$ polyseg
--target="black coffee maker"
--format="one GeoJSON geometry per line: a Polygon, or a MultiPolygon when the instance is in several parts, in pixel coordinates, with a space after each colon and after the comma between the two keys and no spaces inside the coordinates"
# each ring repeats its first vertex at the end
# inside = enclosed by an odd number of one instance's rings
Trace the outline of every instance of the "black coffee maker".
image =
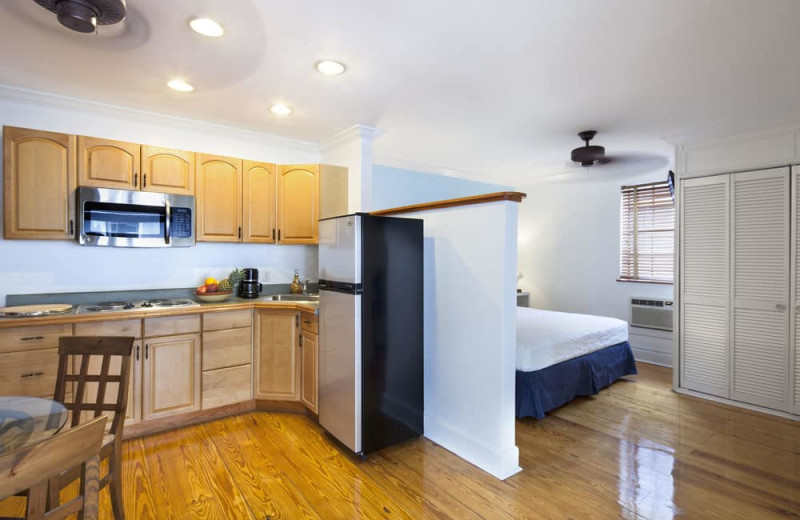
{"type": "Polygon", "coordinates": [[[238,294],[240,298],[257,298],[262,290],[262,284],[258,282],[259,275],[257,269],[253,268],[244,268],[244,275],[239,285],[238,294]]]}

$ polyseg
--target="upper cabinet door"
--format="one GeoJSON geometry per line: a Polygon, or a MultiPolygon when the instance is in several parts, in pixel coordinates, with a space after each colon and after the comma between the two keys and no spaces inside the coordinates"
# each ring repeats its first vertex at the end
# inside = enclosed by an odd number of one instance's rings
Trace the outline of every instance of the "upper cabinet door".
{"type": "Polygon", "coordinates": [[[196,175],[196,199],[197,227],[196,240],[201,241],[228,242],[240,242],[242,238],[241,204],[242,200],[242,163],[240,159],[204,154],[197,154],[196,175]]]}
{"type": "Polygon", "coordinates": [[[275,208],[276,196],[276,168],[274,164],[244,160],[243,165],[244,188],[243,205],[243,232],[244,242],[272,243],[276,242],[276,212],[275,208]]]}
{"type": "Polygon", "coordinates": [[[195,152],[190,152],[152,146],[142,146],[141,155],[142,165],[141,190],[147,191],[185,195],[194,195],[195,171],[195,152]]]}
{"type": "Polygon", "coordinates": [[[71,239],[74,235],[74,192],[76,183],[75,162],[75,138],[69,135],[20,128],[4,127],[4,235],[6,239],[71,239]]]}
{"type": "Polygon", "coordinates": [[[80,186],[123,189],[139,189],[140,183],[140,145],[131,143],[82,136],[78,136],[78,182],[80,186]]]}
{"type": "Polygon", "coordinates": [[[284,244],[318,244],[319,198],[319,165],[286,165],[280,167],[278,182],[278,242],[284,244]]]}

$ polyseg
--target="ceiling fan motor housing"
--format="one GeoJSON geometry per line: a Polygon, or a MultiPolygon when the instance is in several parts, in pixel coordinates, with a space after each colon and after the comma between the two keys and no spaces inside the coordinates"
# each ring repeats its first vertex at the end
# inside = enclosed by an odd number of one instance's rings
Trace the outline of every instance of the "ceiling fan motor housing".
{"type": "Polygon", "coordinates": [[[116,23],[124,19],[126,12],[126,5],[125,0],[33,0],[38,4],[52,12],[56,13],[60,23],[66,27],[77,32],[88,33],[95,32],[97,25],[108,25],[116,23]]]}
{"type": "Polygon", "coordinates": [[[596,162],[604,158],[605,156],[605,148],[601,146],[591,145],[577,148],[572,151],[571,155],[572,161],[581,163],[582,166],[586,167],[591,166],[596,162]]]}
{"type": "Polygon", "coordinates": [[[601,146],[589,145],[589,141],[593,139],[596,134],[596,131],[592,130],[579,132],[578,136],[586,143],[585,146],[573,149],[571,153],[571,160],[580,164],[585,167],[591,166],[596,162],[605,158],[605,148],[601,146]]]}

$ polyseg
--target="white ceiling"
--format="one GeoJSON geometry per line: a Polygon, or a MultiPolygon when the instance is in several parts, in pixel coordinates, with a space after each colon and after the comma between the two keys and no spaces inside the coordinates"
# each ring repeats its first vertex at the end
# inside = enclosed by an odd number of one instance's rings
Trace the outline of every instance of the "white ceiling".
{"type": "Polygon", "coordinates": [[[513,184],[565,171],[569,151],[580,144],[575,132],[592,127],[601,132],[594,144],[605,145],[609,154],[634,154],[665,163],[672,153],[663,136],[690,135],[757,124],[800,113],[800,1],[794,0],[409,0],[401,3],[366,0],[313,1],[215,0],[128,0],[129,16],[123,24],[100,28],[98,35],[80,35],[61,27],[52,15],[30,0],[0,0],[0,83],[203,120],[316,143],[358,122],[384,131],[375,143],[375,162],[436,167],[513,184]],[[203,38],[187,29],[188,18],[207,15],[221,22],[227,33],[220,39],[203,38]],[[349,66],[346,74],[331,79],[316,72],[312,64],[323,58],[337,58],[349,66]],[[177,75],[196,85],[196,91],[188,95],[169,91],[165,81],[177,75]],[[274,101],[288,102],[296,111],[290,118],[278,118],[267,111],[274,101]]]}

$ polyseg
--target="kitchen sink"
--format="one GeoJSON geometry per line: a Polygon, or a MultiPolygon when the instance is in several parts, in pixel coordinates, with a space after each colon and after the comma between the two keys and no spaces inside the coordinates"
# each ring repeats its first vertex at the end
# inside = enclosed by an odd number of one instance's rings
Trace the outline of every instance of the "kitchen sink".
{"type": "Polygon", "coordinates": [[[268,296],[264,299],[275,301],[296,302],[307,302],[318,303],[319,299],[319,294],[277,294],[275,295],[268,296]]]}

